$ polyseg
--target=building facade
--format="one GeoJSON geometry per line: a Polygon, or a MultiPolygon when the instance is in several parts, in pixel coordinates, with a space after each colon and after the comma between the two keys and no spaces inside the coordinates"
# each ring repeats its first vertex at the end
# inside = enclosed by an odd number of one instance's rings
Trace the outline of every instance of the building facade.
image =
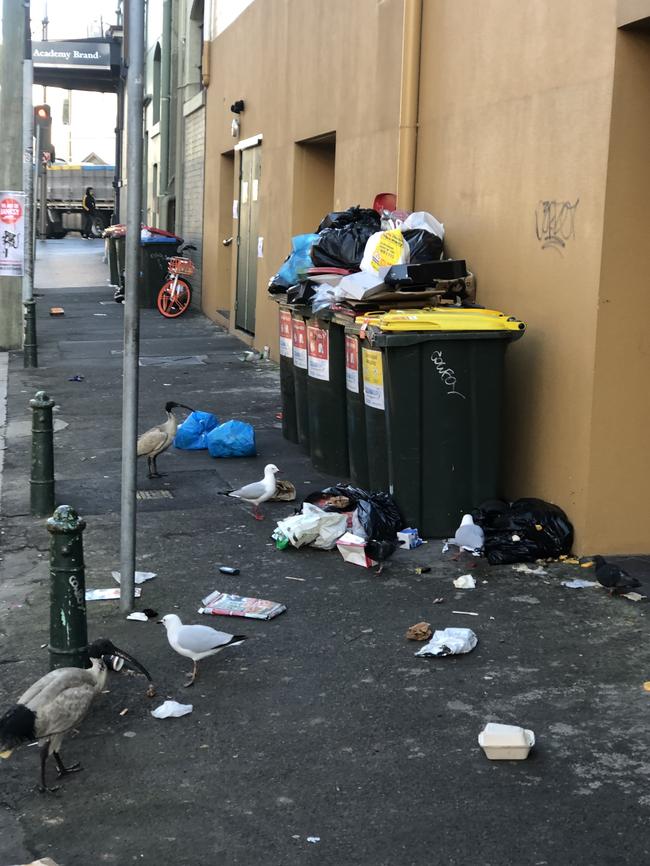
{"type": "Polygon", "coordinates": [[[560,504],[573,520],[579,552],[648,552],[650,459],[645,439],[650,423],[650,396],[646,387],[650,342],[646,325],[650,172],[648,168],[650,56],[650,0],[588,0],[537,2],[533,0],[354,0],[255,0],[222,32],[211,34],[207,54],[210,80],[206,102],[205,199],[202,308],[206,314],[257,346],[278,345],[276,308],[266,295],[266,284],[289,251],[291,235],[314,229],[325,212],[358,204],[370,207],[376,192],[398,192],[398,207],[430,211],[446,225],[446,255],[465,258],[477,278],[479,304],[513,313],[528,323],[527,336],[511,349],[507,367],[507,431],[503,441],[506,497],[537,496],[560,504]]]}

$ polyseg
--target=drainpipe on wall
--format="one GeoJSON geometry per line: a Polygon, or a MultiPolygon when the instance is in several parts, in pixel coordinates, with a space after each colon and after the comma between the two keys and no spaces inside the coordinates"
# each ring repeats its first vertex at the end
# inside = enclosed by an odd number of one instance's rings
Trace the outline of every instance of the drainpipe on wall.
{"type": "Polygon", "coordinates": [[[172,11],[172,0],[163,0],[163,26],[161,56],[161,94],[160,117],[160,159],[158,193],[161,203],[161,222],[167,229],[168,211],[169,155],[170,121],[170,97],[171,63],[172,11]]]}
{"type": "Polygon", "coordinates": [[[397,201],[399,209],[412,210],[414,206],[418,124],[418,113],[423,0],[404,0],[400,104],[397,179],[397,201]]]}

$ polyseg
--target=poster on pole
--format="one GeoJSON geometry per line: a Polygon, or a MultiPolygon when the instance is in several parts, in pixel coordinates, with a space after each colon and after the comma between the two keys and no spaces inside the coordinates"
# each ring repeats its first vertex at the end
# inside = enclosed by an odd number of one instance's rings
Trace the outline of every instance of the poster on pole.
{"type": "Polygon", "coordinates": [[[0,191],[0,276],[24,276],[24,230],[25,196],[23,192],[5,191],[0,191]]]}

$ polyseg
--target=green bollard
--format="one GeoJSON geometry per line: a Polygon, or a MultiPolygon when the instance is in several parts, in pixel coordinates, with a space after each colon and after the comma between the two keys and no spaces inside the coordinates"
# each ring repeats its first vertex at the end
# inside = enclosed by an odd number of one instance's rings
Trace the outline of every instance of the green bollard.
{"type": "Polygon", "coordinates": [[[36,313],[35,309],[36,303],[34,300],[26,300],[24,303],[24,322],[25,320],[24,333],[23,362],[25,368],[38,368],[38,363],[37,341],[36,328],[36,313]]]}
{"type": "Polygon", "coordinates": [[[49,649],[51,669],[70,666],[82,668],[88,666],[85,588],[85,572],[82,535],[86,523],[71,506],[61,504],[47,522],[47,528],[50,533],[50,636],[49,649]]]}
{"type": "Polygon", "coordinates": [[[30,509],[32,515],[41,517],[51,514],[55,506],[54,485],[53,431],[52,409],[55,403],[44,391],[39,391],[29,403],[33,411],[32,426],[32,449],[30,491],[30,509]]]}

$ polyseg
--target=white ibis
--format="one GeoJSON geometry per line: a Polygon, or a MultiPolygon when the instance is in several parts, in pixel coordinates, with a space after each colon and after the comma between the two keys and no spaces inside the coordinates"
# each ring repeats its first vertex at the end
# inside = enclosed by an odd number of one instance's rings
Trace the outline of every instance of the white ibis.
{"type": "Polygon", "coordinates": [[[170,401],[165,404],[165,411],[167,415],[166,421],[142,433],[137,440],[137,457],[146,456],[148,465],[148,479],[163,477],[157,472],[156,462],[157,456],[169,448],[173,441],[178,427],[178,421],[172,412],[176,408],[184,408],[191,412],[191,408],[183,404],[170,401]]]}
{"type": "Polygon", "coordinates": [[[246,640],[246,636],[229,634],[204,625],[184,625],[176,614],[169,614],[164,616],[160,622],[165,626],[170,646],[179,654],[193,660],[193,670],[185,687],[192,686],[198,673],[197,666],[198,661],[206,657],[217,654],[228,646],[235,646],[246,640]]]}
{"type": "Polygon", "coordinates": [[[104,689],[109,665],[118,671],[126,661],[142,672],[151,683],[151,678],[145,668],[125,651],[118,648],[107,639],[101,639],[88,646],[88,651],[91,661],[91,667],[86,669],[66,667],[53,670],[34,683],[0,719],[0,757],[7,758],[21,744],[38,740],[40,747],[40,784],[38,788],[41,792],[58,790],[58,786],[47,787],[45,777],[46,760],[49,755],[53,755],[59,778],[82,769],[79,763],[66,767],[59,753],[64,736],[81,722],[89,710],[95,696],[104,689]]]}
{"type": "Polygon", "coordinates": [[[248,484],[236,490],[226,492],[225,495],[240,499],[253,505],[253,516],[258,520],[262,520],[263,516],[259,510],[259,505],[270,499],[275,495],[277,488],[276,474],[280,471],[274,464],[269,464],[265,466],[263,480],[248,484]]]}

